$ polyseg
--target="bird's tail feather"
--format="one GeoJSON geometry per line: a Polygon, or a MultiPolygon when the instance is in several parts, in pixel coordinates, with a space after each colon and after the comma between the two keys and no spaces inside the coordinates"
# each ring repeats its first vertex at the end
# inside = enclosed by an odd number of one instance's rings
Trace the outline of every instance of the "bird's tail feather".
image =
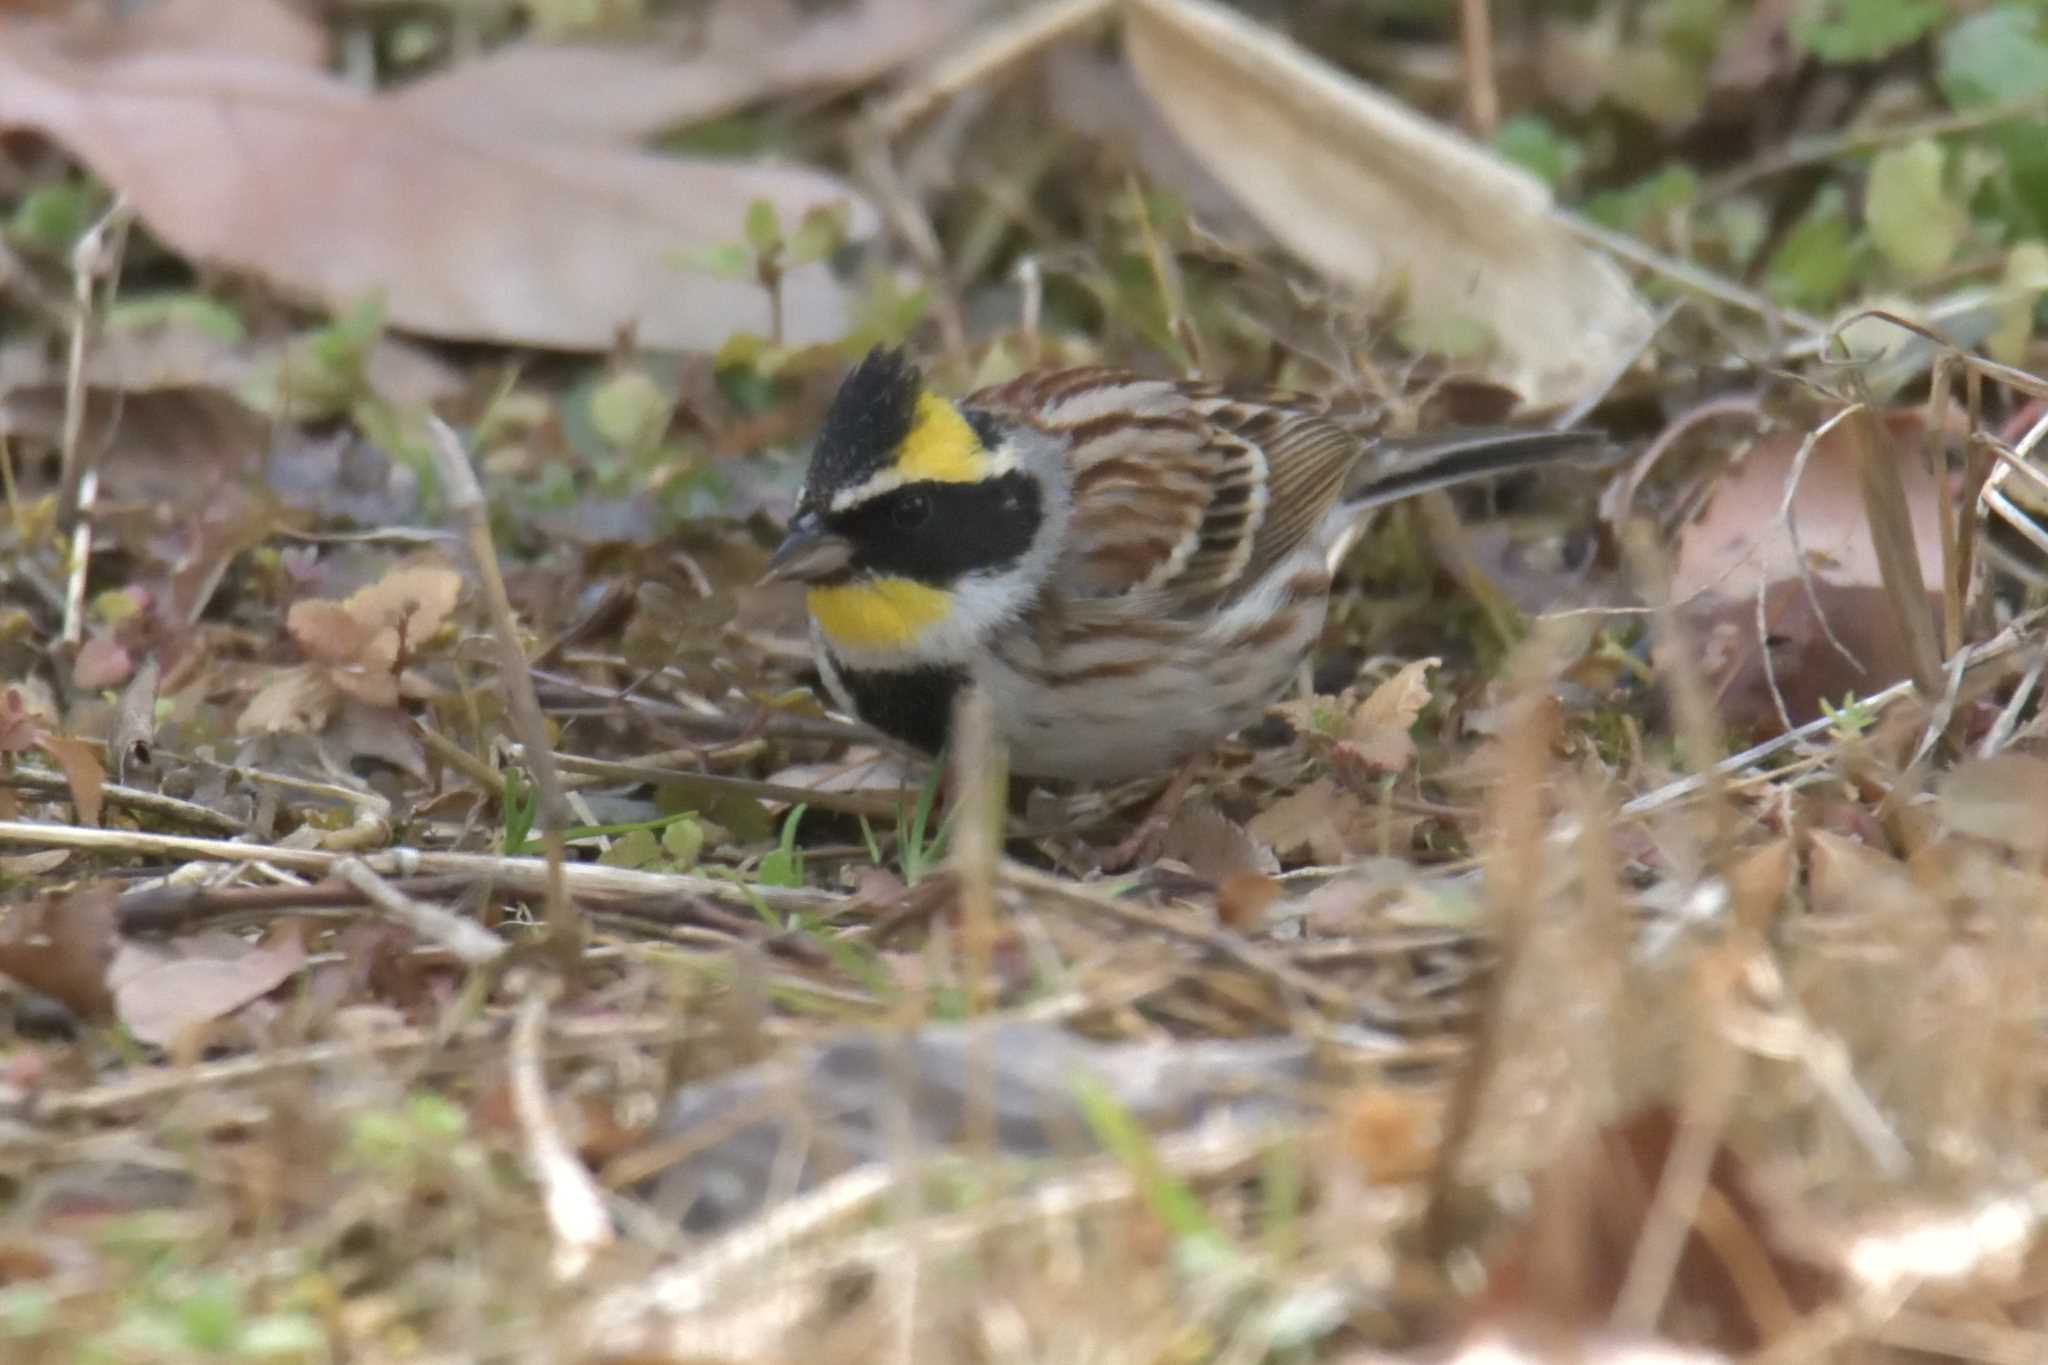
{"type": "Polygon", "coordinates": [[[1603,434],[1585,430],[1554,431],[1535,428],[1471,428],[1391,439],[1382,443],[1372,456],[1360,462],[1340,502],[1347,511],[1358,513],[1427,491],[1451,487],[1478,479],[1570,459],[1592,462],[1612,451],[1603,434]]]}

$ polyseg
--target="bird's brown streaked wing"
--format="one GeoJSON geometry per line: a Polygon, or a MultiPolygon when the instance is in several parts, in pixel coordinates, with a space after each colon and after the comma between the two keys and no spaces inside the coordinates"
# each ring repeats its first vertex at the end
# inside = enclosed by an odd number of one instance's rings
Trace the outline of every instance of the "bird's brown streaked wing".
{"type": "Polygon", "coordinates": [[[1214,497],[1213,456],[1204,449],[1209,426],[1178,385],[1117,370],[1086,368],[1037,373],[970,395],[962,405],[1037,427],[1067,443],[1072,502],[1068,532],[1053,586],[1064,594],[1082,600],[1159,589],[1178,576],[1198,547],[1204,521],[1214,497]]]}
{"type": "Polygon", "coordinates": [[[1319,404],[1276,392],[1273,403],[1220,399],[1205,403],[1208,418],[1218,432],[1257,447],[1264,456],[1265,509],[1236,569],[1233,584],[1249,586],[1306,542],[1333,506],[1351,468],[1369,442],[1322,415],[1319,404]]]}

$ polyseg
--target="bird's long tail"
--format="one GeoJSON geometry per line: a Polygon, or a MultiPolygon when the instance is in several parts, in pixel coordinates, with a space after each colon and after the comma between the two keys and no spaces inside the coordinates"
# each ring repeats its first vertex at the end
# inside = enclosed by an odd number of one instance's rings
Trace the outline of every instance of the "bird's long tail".
{"type": "Polygon", "coordinates": [[[1461,429],[1385,440],[1355,468],[1340,502],[1349,510],[1360,512],[1430,490],[1446,488],[1487,477],[1567,460],[1594,462],[1613,450],[1604,434],[1586,430],[1553,431],[1540,429],[1502,427],[1461,429]]]}
{"type": "Polygon", "coordinates": [[[1337,515],[1348,527],[1331,548],[1330,565],[1335,569],[1366,524],[1368,512],[1401,499],[1523,469],[1567,462],[1597,464],[1613,457],[1615,449],[1603,434],[1586,430],[1557,431],[1526,428],[1499,427],[1460,429],[1384,440],[1355,468],[1338,505],[1337,515]]]}

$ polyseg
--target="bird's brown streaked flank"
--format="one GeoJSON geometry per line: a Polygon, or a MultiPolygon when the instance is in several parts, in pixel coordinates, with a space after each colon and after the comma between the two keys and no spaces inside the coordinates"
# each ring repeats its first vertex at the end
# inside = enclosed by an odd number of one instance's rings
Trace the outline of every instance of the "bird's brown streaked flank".
{"type": "Polygon", "coordinates": [[[838,704],[883,731],[932,753],[943,745],[955,693],[970,680],[988,690],[1013,772],[1026,776],[1109,781],[1164,770],[1256,719],[1285,688],[1321,633],[1337,551],[1367,509],[1420,492],[1560,459],[1599,444],[1589,433],[1494,429],[1385,440],[1306,393],[1155,379],[1097,366],[1037,372],[953,401],[930,390],[903,351],[876,349],[848,376],[828,412],[788,535],[770,563],[768,576],[804,582],[819,669],[838,704]]]}

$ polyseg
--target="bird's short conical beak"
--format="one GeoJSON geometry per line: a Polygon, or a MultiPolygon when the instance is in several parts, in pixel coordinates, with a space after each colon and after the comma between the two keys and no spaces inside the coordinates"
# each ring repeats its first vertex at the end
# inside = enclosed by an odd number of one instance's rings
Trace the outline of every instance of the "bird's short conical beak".
{"type": "Polygon", "coordinates": [[[772,557],[760,581],[764,583],[783,581],[810,582],[828,577],[845,568],[851,559],[853,546],[844,538],[825,529],[814,514],[805,513],[793,520],[783,541],[772,557]]]}

